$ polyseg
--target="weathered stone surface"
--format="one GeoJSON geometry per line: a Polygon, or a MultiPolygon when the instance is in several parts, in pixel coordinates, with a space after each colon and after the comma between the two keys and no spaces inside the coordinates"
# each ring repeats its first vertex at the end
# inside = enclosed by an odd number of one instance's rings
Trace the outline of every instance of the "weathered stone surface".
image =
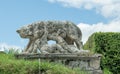
{"type": "Polygon", "coordinates": [[[80,70],[84,70],[91,74],[102,74],[102,72],[100,68],[100,60],[102,55],[98,54],[91,54],[89,50],[83,50],[82,47],[83,45],[81,40],[82,36],[82,34],[80,30],[76,25],[71,22],[67,21],[41,21],[36,23],[30,24],[28,25],[23,27],[18,30],[17,31],[22,38],[28,38],[29,40],[29,42],[24,51],[22,54],[15,54],[16,58],[33,59],[42,59],[64,64],[69,67],[72,68],[79,68],[80,70]],[[49,45],[48,42],[50,40],[52,40],[56,41],[56,44],[49,45]],[[40,54],[36,53],[38,49],[41,53],[40,54]],[[35,53],[37,54],[34,54],[35,53]]]}
{"type": "Polygon", "coordinates": [[[77,68],[81,70],[88,71],[88,74],[103,74],[101,68],[100,67],[100,63],[101,55],[97,54],[88,56],[81,55],[83,56],[78,56],[77,54],[73,54],[69,53],[70,54],[66,53],[68,54],[55,53],[51,53],[53,54],[47,53],[49,54],[17,54],[15,55],[17,59],[18,58],[31,59],[39,59],[40,58],[42,60],[47,60],[48,61],[49,60],[51,62],[61,63],[73,69],[73,68],[77,68]]]}
{"type": "MultiPolygon", "coordinates": [[[[79,50],[82,50],[82,44],[81,37],[82,39],[82,34],[80,30],[74,23],[67,21],[39,21],[41,22],[34,23],[23,27],[18,30],[17,31],[22,38],[28,38],[29,40],[29,42],[27,46],[24,51],[26,53],[36,53],[38,48],[39,49],[41,50],[41,48],[45,49],[43,47],[47,46],[50,47],[51,48],[50,51],[53,47],[53,50],[55,50],[54,47],[56,46],[56,48],[58,48],[57,50],[59,50],[59,47],[60,47],[62,51],[64,48],[65,52],[63,53],[66,53],[66,51],[69,53],[77,52],[79,50]],[[56,45],[55,45],[51,46],[48,46],[47,40],[48,42],[48,40],[52,40],[56,41],[56,45]],[[76,46],[75,48],[74,42],[76,45],[76,46]],[[69,48],[73,48],[72,50],[69,48]],[[74,48],[73,47],[74,44],[74,48]],[[71,45],[73,46],[70,46],[71,45]],[[77,48],[77,51],[76,50],[77,48]]],[[[52,52],[46,51],[47,52],[47,53],[51,53],[52,52]]],[[[43,51],[40,52],[46,52],[44,51],[43,51]]]]}

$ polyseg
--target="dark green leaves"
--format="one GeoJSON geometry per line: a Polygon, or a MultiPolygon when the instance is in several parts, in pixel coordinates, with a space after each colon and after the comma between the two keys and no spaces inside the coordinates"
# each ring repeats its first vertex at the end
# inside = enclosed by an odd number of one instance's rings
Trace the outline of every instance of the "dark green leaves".
{"type": "Polygon", "coordinates": [[[98,32],[96,33],[95,33],[89,37],[89,38],[86,44],[84,45],[84,49],[90,49],[92,52],[97,53],[101,53],[103,56],[102,60],[101,65],[102,68],[106,68],[113,72],[113,74],[119,74],[120,72],[120,32],[116,33],[112,32],[98,32]]]}

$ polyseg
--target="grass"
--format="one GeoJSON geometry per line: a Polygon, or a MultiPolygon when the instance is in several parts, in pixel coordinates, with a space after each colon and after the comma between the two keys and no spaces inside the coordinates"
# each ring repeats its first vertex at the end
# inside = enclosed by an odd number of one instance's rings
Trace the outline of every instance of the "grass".
{"type": "Polygon", "coordinates": [[[43,74],[41,73],[48,74],[89,74],[84,71],[81,71],[77,69],[71,69],[67,67],[63,66],[65,65],[55,63],[51,63],[46,61],[42,62],[38,62],[38,60],[30,61],[22,59],[20,60],[15,59],[13,55],[11,54],[6,54],[0,53],[0,74],[43,74]]]}
{"type": "Polygon", "coordinates": [[[104,68],[103,73],[104,74],[114,74],[107,69],[107,68],[104,68]]]}

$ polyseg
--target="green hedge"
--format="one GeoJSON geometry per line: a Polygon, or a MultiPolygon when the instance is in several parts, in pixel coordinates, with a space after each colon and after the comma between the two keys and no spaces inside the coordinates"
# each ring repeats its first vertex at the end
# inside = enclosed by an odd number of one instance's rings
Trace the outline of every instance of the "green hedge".
{"type": "Polygon", "coordinates": [[[101,65],[102,69],[106,68],[110,70],[113,74],[119,74],[120,72],[120,32],[115,33],[113,32],[99,32],[92,34],[89,38],[85,45],[84,44],[84,49],[90,49],[92,52],[97,53],[101,53],[103,56],[101,63],[101,65]]]}

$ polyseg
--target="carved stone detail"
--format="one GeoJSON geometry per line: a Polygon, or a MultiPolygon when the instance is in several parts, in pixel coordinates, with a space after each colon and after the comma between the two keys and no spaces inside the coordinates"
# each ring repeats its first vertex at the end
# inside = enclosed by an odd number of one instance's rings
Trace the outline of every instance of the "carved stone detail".
{"type": "Polygon", "coordinates": [[[29,42],[27,46],[24,51],[26,53],[36,53],[38,48],[42,53],[46,52],[44,53],[55,53],[53,52],[59,51],[59,53],[72,53],[79,52],[79,50],[82,50],[82,42],[81,40],[82,34],[80,30],[74,23],[67,21],[41,21],[39,22],[30,24],[21,28],[18,30],[17,31],[22,38],[28,38],[29,40],[29,42]],[[56,44],[54,45],[48,45],[47,41],[50,41],[48,40],[52,40],[56,41],[56,44]],[[76,45],[76,46],[74,45],[75,43],[76,45]]]}

